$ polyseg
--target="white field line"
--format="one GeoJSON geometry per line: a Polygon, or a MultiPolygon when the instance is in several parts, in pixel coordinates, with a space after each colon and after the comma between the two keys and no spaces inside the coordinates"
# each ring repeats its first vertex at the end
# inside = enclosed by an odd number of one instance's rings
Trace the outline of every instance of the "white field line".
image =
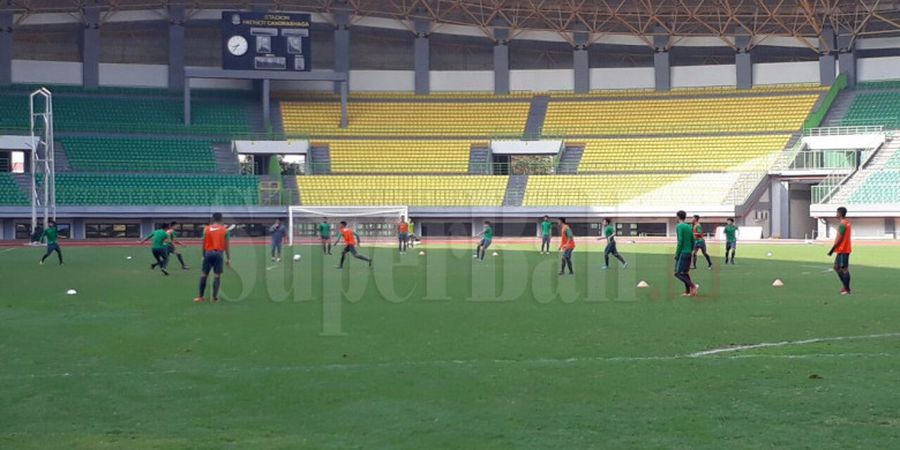
{"type": "Polygon", "coordinates": [[[0,254],[6,253],[11,251],[16,250],[19,248],[17,247],[11,247],[6,249],[0,250],[0,254]]]}
{"type": "MultiPolygon", "coordinates": [[[[744,350],[790,346],[797,346],[823,342],[844,341],[900,337],[900,332],[868,335],[828,337],[729,347],[685,354],[665,356],[637,356],[562,358],[544,358],[524,360],[507,359],[469,360],[395,361],[364,363],[251,367],[229,367],[212,369],[217,374],[313,372],[364,369],[392,369],[401,367],[448,366],[460,366],[484,364],[506,365],[521,364],[543,366],[562,366],[583,363],[602,363],[664,361],[672,361],[692,359],[725,360],[756,359],[803,359],[826,358],[877,358],[888,357],[893,358],[899,355],[880,352],[861,353],[857,352],[847,353],[773,354],[728,354],[744,350]],[[725,354],[712,359],[711,356],[725,354]]],[[[166,375],[196,375],[204,370],[169,369],[163,370],[102,372],[66,372],[35,374],[20,374],[0,375],[0,380],[16,380],[71,377],[120,377],[166,375]]]]}
{"type": "Polygon", "coordinates": [[[825,342],[875,339],[879,339],[900,336],[900,333],[885,333],[883,334],[877,334],[854,336],[843,336],[831,337],[813,338],[801,340],[785,341],[732,346],[702,351],[689,354],[687,356],[693,358],[710,356],[722,353],[727,353],[745,350],[750,350],[766,348],[804,345],[825,342]]]}

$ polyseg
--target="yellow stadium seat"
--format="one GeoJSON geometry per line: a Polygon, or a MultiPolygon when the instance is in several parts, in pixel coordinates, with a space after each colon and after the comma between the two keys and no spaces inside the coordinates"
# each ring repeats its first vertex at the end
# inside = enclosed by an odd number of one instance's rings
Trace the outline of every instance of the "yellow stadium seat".
{"type": "Polygon", "coordinates": [[[430,175],[369,175],[353,176],[331,175],[297,176],[301,203],[305,205],[330,206],[404,205],[409,206],[501,206],[503,201],[508,180],[508,176],[430,175]]]}

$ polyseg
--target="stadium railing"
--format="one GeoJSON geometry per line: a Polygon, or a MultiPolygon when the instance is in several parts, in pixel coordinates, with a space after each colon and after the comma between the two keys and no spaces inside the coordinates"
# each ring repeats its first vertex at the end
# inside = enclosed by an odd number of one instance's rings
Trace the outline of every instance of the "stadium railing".
{"type": "Polygon", "coordinates": [[[883,125],[861,125],[857,126],[820,127],[812,128],[806,128],[802,131],[805,136],[832,136],[847,135],[870,134],[882,134],[886,131],[883,125]]]}

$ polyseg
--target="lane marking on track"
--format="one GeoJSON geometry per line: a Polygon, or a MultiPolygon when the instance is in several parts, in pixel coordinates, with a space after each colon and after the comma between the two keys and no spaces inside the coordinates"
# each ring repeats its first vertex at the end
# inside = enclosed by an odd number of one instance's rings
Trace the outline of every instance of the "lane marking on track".
{"type": "Polygon", "coordinates": [[[0,250],[0,254],[6,253],[15,250],[16,250],[20,247],[12,247],[6,249],[0,250]]]}
{"type": "MultiPolygon", "coordinates": [[[[603,357],[543,358],[523,360],[510,359],[405,361],[392,361],[365,363],[280,366],[256,367],[229,367],[209,369],[217,374],[313,372],[347,370],[393,369],[403,367],[446,366],[460,366],[484,364],[511,365],[520,364],[542,366],[563,366],[582,363],[603,363],[702,360],[717,361],[752,359],[803,359],[826,358],[896,358],[897,354],[879,352],[861,353],[857,352],[845,353],[771,354],[730,354],[737,351],[777,347],[806,345],[815,343],[900,337],[900,332],[868,335],[828,337],[730,347],[678,355],[662,356],[625,356],[603,357]]],[[[188,375],[192,376],[208,373],[202,370],[169,369],[164,370],[97,372],[61,372],[55,373],[0,375],[0,380],[17,380],[72,377],[121,377],[167,375],[188,375]]]]}

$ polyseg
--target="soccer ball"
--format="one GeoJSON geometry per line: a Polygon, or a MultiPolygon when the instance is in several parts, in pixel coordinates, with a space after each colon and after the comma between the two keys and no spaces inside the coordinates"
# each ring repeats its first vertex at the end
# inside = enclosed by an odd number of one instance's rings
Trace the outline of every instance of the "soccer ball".
{"type": "Polygon", "coordinates": [[[773,256],[773,253],[772,252],[768,252],[767,255],[769,257],[773,256]]]}
{"type": "Polygon", "coordinates": [[[300,261],[302,257],[302,256],[298,254],[293,256],[293,261],[300,261]]]}
{"type": "Polygon", "coordinates": [[[131,260],[132,258],[131,256],[127,256],[126,259],[127,260],[131,260]]]}
{"type": "Polygon", "coordinates": [[[420,251],[419,254],[419,256],[424,256],[425,254],[425,252],[424,251],[420,251]]]}
{"type": "Polygon", "coordinates": [[[498,256],[498,252],[494,252],[493,251],[492,256],[498,256]]]}
{"type": "Polygon", "coordinates": [[[77,293],[78,292],[74,289],[70,289],[65,293],[68,295],[76,295],[77,293]]]}
{"type": "Polygon", "coordinates": [[[474,258],[478,258],[478,255],[477,254],[473,254],[472,258],[473,257],[474,258]]]}

